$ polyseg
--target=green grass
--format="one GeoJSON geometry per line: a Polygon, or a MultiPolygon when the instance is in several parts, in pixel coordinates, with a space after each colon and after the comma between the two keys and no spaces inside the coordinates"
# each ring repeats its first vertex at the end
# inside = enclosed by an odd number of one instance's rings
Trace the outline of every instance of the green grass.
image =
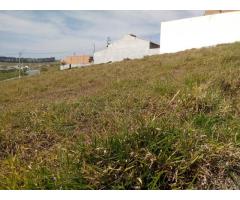
{"type": "Polygon", "coordinates": [[[10,70],[8,71],[0,71],[0,81],[12,78],[18,77],[18,71],[16,70],[10,70]]]}
{"type": "Polygon", "coordinates": [[[59,71],[54,68],[43,70],[40,76],[30,77],[0,83],[0,189],[7,189],[240,189],[240,77],[240,43],[221,45],[216,47],[148,57],[141,59],[91,66],[85,68],[59,71]]]}
{"type": "MultiPolygon", "coordinates": [[[[59,68],[59,63],[57,60],[56,62],[50,63],[27,63],[26,65],[30,67],[32,68],[30,69],[38,69],[42,72],[40,73],[51,73],[53,71],[57,71],[59,68]]],[[[1,71],[0,69],[0,81],[1,81],[14,78],[18,78],[19,74],[18,70],[16,70],[12,69],[14,70],[1,71]]],[[[0,68],[3,67],[3,68],[9,66],[13,66],[17,64],[15,63],[1,63],[0,61],[0,68]]],[[[21,72],[21,76],[27,75],[23,72],[21,72]]]]}

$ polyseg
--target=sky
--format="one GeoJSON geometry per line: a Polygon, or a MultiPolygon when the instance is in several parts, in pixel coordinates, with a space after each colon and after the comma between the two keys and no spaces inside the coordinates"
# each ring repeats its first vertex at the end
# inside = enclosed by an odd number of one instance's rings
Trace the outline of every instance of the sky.
{"type": "Polygon", "coordinates": [[[203,11],[0,11],[0,56],[18,56],[18,52],[22,52],[22,57],[49,57],[53,56],[57,58],[61,58],[67,55],[93,54],[94,45],[96,51],[105,48],[107,37],[110,37],[112,42],[121,38],[126,34],[132,33],[144,39],[150,40],[159,44],[160,38],[160,22],[184,18],[199,16],[203,15],[203,11]]]}

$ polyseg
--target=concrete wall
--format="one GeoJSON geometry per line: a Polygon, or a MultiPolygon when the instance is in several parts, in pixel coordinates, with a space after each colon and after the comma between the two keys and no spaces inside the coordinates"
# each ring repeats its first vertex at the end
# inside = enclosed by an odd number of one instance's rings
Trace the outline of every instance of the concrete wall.
{"type": "Polygon", "coordinates": [[[237,42],[235,41],[240,41],[240,11],[232,12],[191,18],[172,21],[166,22],[161,23],[160,53],[171,53],[181,51],[188,49],[205,47],[212,46],[219,44],[237,42]]]}
{"type": "Polygon", "coordinates": [[[156,55],[160,53],[160,48],[157,48],[153,49],[148,49],[147,54],[145,54],[151,56],[152,55],[156,55]]]}
{"type": "MultiPolygon", "coordinates": [[[[91,63],[89,64],[71,64],[71,68],[78,68],[88,66],[93,64],[91,63]]],[[[64,65],[60,65],[60,70],[63,70],[70,69],[70,64],[66,64],[64,65]]]]}
{"type": "Polygon", "coordinates": [[[26,73],[28,76],[40,75],[40,70],[27,70],[26,73]]]}
{"type": "Polygon", "coordinates": [[[101,51],[95,52],[94,57],[94,64],[97,64],[111,62],[119,61],[123,60],[127,58],[131,59],[142,58],[147,55],[151,55],[158,54],[160,53],[159,48],[154,49],[150,49],[150,42],[145,40],[139,39],[139,38],[128,35],[127,35],[122,38],[122,39],[111,44],[105,49],[101,51]]]}

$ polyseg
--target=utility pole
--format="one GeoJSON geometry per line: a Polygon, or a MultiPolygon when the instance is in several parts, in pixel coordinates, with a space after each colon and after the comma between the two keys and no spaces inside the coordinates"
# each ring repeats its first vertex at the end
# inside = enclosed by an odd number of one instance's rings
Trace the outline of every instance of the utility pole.
{"type": "Polygon", "coordinates": [[[111,43],[111,38],[109,37],[107,37],[107,48],[111,43]]]}
{"type": "Polygon", "coordinates": [[[19,52],[19,60],[18,58],[19,62],[18,66],[19,70],[19,80],[21,77],[21,56],[22,54],[23,53],[19,52]]]}
{"type": "Polygon", "coordinates": [[[73,55],[70,56],[70,62],[69,69],[73,68],[72,67],[72,59],[74,55],[74,52],[73,55]]]}
{"type": "Polygon", "coordinates": [[[95,52],[95,43],[93,43],[93,56],[95,52]]]}

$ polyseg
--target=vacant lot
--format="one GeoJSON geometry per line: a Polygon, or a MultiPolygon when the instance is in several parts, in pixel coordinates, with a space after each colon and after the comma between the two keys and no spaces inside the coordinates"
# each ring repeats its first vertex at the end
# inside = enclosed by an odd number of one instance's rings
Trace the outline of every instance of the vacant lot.
{"type": "Polygon", "coordinates": [[[240,78],[240,43],[228,45],[223,45],[213,48],[194,50],[173,54],[148,57],[141,59],[109,64],[97,65],[85,68],[62,71],[52,70],[35,77],[31,77],[0,83],[0,189],[7,189],[240,189],[240,78]]]}
{"type": "MultiPolygon", "coordinates": [[[[2,70],[5,68],[13,66],[15,66],[18,64],[14,63],[0,62],[0,81],[6,80],[9,79],[18,78],[19,74],[19,73],[18,69],[2,70]]],[[[23,66],[28,66],[32,69],[37,69],[41,71],[41,72],[52,71],[56,71],[59,67],[59,62],[53,62],[51,63],[28,63],[25,65],[23,66]]],[[[22,71],[21,72],[21,76],[23,76],[27,74],[22,71]]]]}

